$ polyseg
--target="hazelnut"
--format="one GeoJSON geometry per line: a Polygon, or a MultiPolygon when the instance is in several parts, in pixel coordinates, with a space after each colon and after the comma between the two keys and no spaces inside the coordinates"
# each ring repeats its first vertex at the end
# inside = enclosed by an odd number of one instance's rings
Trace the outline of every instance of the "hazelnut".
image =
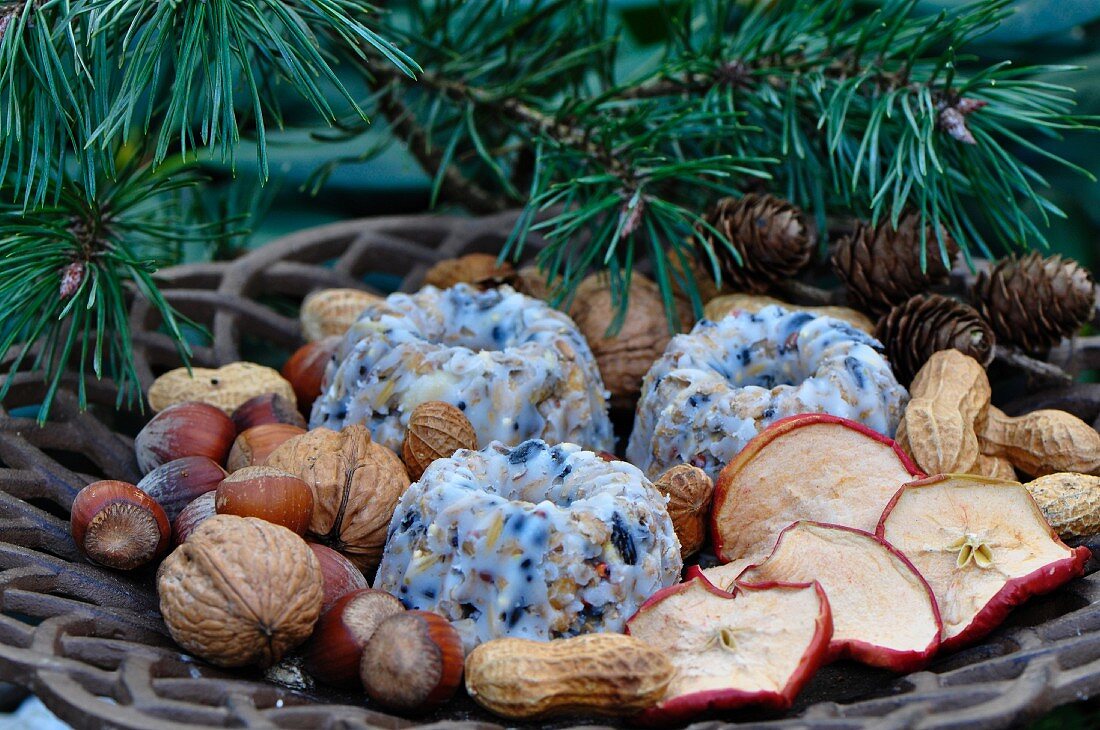
{"type": "Polygon", "coordinates": [[[189,402],[178,404],[165,409],[152,418],[138,434],[134,442],[138,464],[144,474],[167,462],[187,456],[204,456],[219,464],[223,464],[235,438],[236,432],[233,422],[226,414],[215,407],[204,403],[189,402]]]}
{"type": "Polygon", "coordinates": [[[250,665],[270,666],[309,636],[320,613],[322,598],[322,578],[319,563],[304,541],[290,530],[263,520],[219,514],[202,522],[186,541],[165,559],[157,574],[160,609],[171,636],[184,649],[216,665],[230,667],[250,665]]]}
{"type": "Polygon", "coordinates": [[[304,428],[284,423],[268,423],[252,427],[239,434],[234,442],[227,459],[226,466],[231,473],[246,467],[262,465],[270,454],[280,445],[288,439],[306,432],[304,428]]]}
{"type": "Polygon", "coordinates": [[[345,595],[354,591],[370,587],[362,571],[341,554],[323,545],[316,543],[308,543],[320,563],[323,575],[323,589],[324,595],[322,609],[322,614],[332,607],[335,602],[345,595]]]}
{"type": "Polygon", "coordinates": [[[339,431],[318,428],[286,441],[267,458],[266,465],[297,475],[310,486],[314,495],[314,512],[308,531],[311,538],[342,553],[363,571],[373,570],[380,561],[389,523],[401,496],[410,484],[404,465],[392,451],[372,441],[369,430],[361,425],[351,425],[339,431]]]}
{"type": "Polygon", "coordinates": [[[364,649],[360,666],[362,682],[370,699],[391,710],[425,712],[441,705],[453,696],[462,678],[464,659],[463,647],[459,634],[447,620],[437,614],[421,611],[408,611],[390,616],[379,625],[364,649]]]}
{"type": "Polygon", "coordinates": [[[169,521],[161,507],[148,495],[133,485],[124,482],[105,480],[86,485],[76,496],[71,508],[71,532],[77,548],[93,563],[120,570],[131,570],[148,564],[167,550],[171,533],[169,521]]]}
{"type": "Polygon", "coordinates": [[[156,501],[164,510],[169,521],[174,521],[186,506],[198,497],[217,488],[218,484],[227,476],[226,471],[211,459],[205,456],[187,456],[163,464],[154,469],[138,482],[137,487],[156,501]]]}
{"type": "Polygon", "coordinates": [[[375,303],[383,301],[381,297],[362,290],[346,288],[333,288],[313,292],[306,297],[302,304],[299,316],[304,339],[308,341],[319,341],[333,335],[342,336],[358,318],[366,308],[375,303]]]}
{"type": "Polygon", "coordinates": [[[231,415],[238,432],[242,432],[250,428],[261,425],[275,423],[283,423],[293,425],[304,429],[308,426],[302,414],[297,408],[295,402],[282,395],[271,393],[263,393],[249,399],[236,408],[231,415]]]}
{"type": "Polygon", "coordinates": [[[366,588],[347,594],[337,601],[329,611],[323,613],[310,640],[304,646],[302,652],[306,670],[318,680],[328,684],[346,687],[356,687],[360,685],[360,665],[363,649],[381,622],[390,617],[405,610],[400,601],[388,592],[366,588]]]}
{"type": "Polygon", "coordinates": [[[609,280],[606,276],[592,275],[583,280],[578,288],[569,313],[588,342],[595,357],[605,386],[610,391],[612,405],[618,407],[632,407],[640,392],[642,379],[652,365],[662,354],[671,337],[661,294],[656,284],[643,276],[636,273],[631,276],[628,297],[628,309],[616,334],[608,335],[608,330],[616,320],[616,307],[611,295],[609,280]]]}
{"type": "Polygon", "coordinates": [[[450,404],[440,401],[429,401],[416,406],[410,416],[402,451],[405,464],[412,479],[418,480],[430,463],[437,459],[450,457],[459,449],[477,450],[478,446],[477,435],[471,423],[462,411],[450,404]]]}
{"type": "Polygon", "coordinates": [[[216,491],[215,504],[217,513],[262,519],[287,528],[300,535],[304,533],[309,525],[313,510],[313,495],[308,485],[299,478],[270,466],[249,466],[234,472],[221,482],[216,491]]]}
{"type": "Polygon", "coordinates": [[[173,522],[173,538],[176,545],[182,544],[201,523],[217,514],[216,509],[216,491],[212,490],[199,496],[190,502],[179,514],[173,522]]]}
{"type": "Polygon", "coordinates": [[[472,253],[460,257],[442,260],[433,265],[425,274],[424,283],[442,289],[450,288],[460,283],[473,284],[485,279],[510,276],[515,272],[509,263],[505,262],[498,266],[496,256],[483,253],[472,253]]]}
{"type": "Polygon", "coordinates": [[[669,498],[668,511],[673,523],[673,527],[681,545],[681,555],[685,558],[697,552],[705,539],[707,531],[707,523],[714,492],[714,484],[706,472],[699,468],[688,464],[680,464],[671,468],[661,475],[654,484],[658,490],[669,498]]]}
{"type": "Polygon", "coordinates": [[[274,369],[249,362],[235,362],[216,369],[200,368],[177,368],[158,377],[149,388],[148,401],[154,411],[160,411],[177,403],[195,401],[211,404],[231,415],[242,404],[255,396],[271,392],[282,396],[292,404],[295,400],[294,392],[289,383],[274,369]]]}
{"type": "Polygon", "coordinates": [[[332,336],[318,341],[310,342],[295,351],[283,366],[281,373],[291,384],[297,397],[298,408],[303,413],[309,413],[314,401],[321,393],[327,365],[332,361],[342,340],[341,336],[332,336]]]}

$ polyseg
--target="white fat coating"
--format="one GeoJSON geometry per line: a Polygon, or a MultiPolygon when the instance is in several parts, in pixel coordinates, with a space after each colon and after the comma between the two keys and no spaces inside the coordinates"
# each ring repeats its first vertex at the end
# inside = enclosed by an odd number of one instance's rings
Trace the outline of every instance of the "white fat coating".
{"type": "Polygon", "coordinates": [[[435,461],[401,498],[390,524],[387,542],[374,586],[397,596],[407,608],[436,611],[454,622],[468,651],[483,641],[506,636],[545,640],[596,631],[622,631],[626,621],[650,595],[678,581],[683,560],[664,498],[640,470],[622,461],[608,462],[574,444],[549,445],[533,439],[511,449],[497,442],[480,451],[460,450],[452,457],[435,461]]]}
{"type": "Polygon", "coordinates": [[[700,320],[690,333],[672,338],[663,355],[651,367],[644,380],[626,456],[652,479],[680,462],[702,467],[712,478],[759,432],[778,419],[802,413],[822,412],[854,420],[890,437],[894,434],[908,398],[906,390],[898,384],[877,340],[841,320],[769,305],[755,313],[736,311],[719,321],[700,320]]]}
{"type": "Polygon", "coordinates": [[[310,426],[338,429],[351,424],[367,425],[376,441],[399,452],[411,411],[422,402],[439,399],[460,408],[469,417],[481,444],[497,441],[513,445],[530,438],[542,438],[550,442],[574,442],[598,450],[612,450],[613,438],[603,383],[589,347],[568,316],[506,286],[482,292],[462,284],[445,291],[428,285],[415,294],[395,294],[367,308],[346,335],[326,373],[321,396],[314,403],[310,426]]]}

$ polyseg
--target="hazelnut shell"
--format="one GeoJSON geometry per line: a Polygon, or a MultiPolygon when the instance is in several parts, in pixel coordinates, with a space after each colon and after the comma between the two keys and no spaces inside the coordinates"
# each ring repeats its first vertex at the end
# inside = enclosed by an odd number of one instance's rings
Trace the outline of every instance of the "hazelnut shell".
{"type": "Polygon", "coordinates": [[[295,402],[275,393],[263,393],[249,399],[237,407],[232,414],[232,419],[239,433],[243,432],[250,428],[266,424],[283,423],[297,426],[304,430],[307,426],[307,422],[297,407],[295,402]]]}
{"type": "Polygon", "coordinates": [[[187,402],[169,407],[154,416],[137,435],[134,442],[135,451],[139,466],[144,474],[165,463],[188,456],[204,456],[219,464],[223,464],[236,436],[236,430],[232,421],[226,414],[215,407],[205,403],[187,402]]]}
{"type": "Polygon", "coordinates": [[[233,472],[246,467],[263,465],[270,454],[281,444],[293,437],[305,433],[305,429],[292,424],[280,423],[268,423],[252,427],[239,434],[233,444],[226,461],[228,471],[233,472]]]}
{"type": "Polygon", "coordinates": [[[174,544],[178,545],[184,542],[201,523],[217,514],[216,509],[216,491],[212,490],[199,496],[190,502],[179,514],[173,522],[172,530],[174,544]]]}
{"type": "Polygon", "coordinates": [[[130,570],[146,565],[162,555],[168,549],[171,533],[170,524],[164,510],[148,495],[133,485],[121,481],[105,480],[88,484],[76,495],[71,508],[71,532],[77,548],[93,563],[120,570],[130,570]]]}
{"type": "Polygon", "coordinates": [[[426,712],[444,703],[453,696],[462,679],[464,660],[464,651],[460,636],[449,621],[434,613],[413,610],[391,616],[379,625],[364,649],[360,667],[363,684],[370,699],[391,710],[407,712],[426,712]]]}
{"type": "Polygon", "coordinates": [[[216,489],[218,485],[227,475],[226,471],[211,459],[204,456],[187,456],[163,464],[153,470],[138,482],[137,488],[143,491],[156,501],[164,510],[169,521],[175,521],[184,508],[199,496],[216,489]]]}
{"type": "Polygon", "coordinates": [[[354,591],[370,587],[368,581],[360,569],[340,553],[326,546],[310,541],[309,546],[319,561],[322,569],[324,598],[322,608],[322,614],[327,611],[343,596],[354,591]]]}
{"type": "Polygon", "coordinates": [[[323,613],[310,639],[302,649],[305,668],[316,679],[327,684],[351,688],[360,686],[360,665],[363,649],[379,625],[388,618],[405,610],[400,601],[388,592],[366,588],[342,596],[328,611],[323,613]]]}
{"type": "Polygon", "coordinates": [[[310,342],[295,351],[283,366],[281,373],[292,386],[296,395],[298,409],[303,413],[309,413],[314,401],[320,395],[327,365],[333,358],[342,340],[341,336],[330,336],[318,341],[310,342]]]}
{"type": "Polygon", "coordinates": [[[299,478],[271,466],[249,466],[234,472],[221,482],[216,490],[215,505],[217,513],[259,518],[287,528],[300,535],[308,529],[313,510],[313,495],[311,489],[299,478]]]}

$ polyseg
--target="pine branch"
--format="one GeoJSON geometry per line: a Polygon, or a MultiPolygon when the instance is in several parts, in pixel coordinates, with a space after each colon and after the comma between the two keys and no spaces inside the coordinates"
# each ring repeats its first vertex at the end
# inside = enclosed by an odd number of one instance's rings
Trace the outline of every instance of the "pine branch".
{"type": "MultiPolygon", "coordinates": [[[[505,254],[516,258],[536,212],[563,209],[537,227],[551,242],[541,256],[550,273],[563,275],[562,299],[591,266],[611,268],[613,284],[626,281],[635,257],[648,250],[670,311],[675,287],[694,295],[694,282],[677,282],[674,261],[699,249],[713,265],[714,253],[700,235],[701,212],[714,197],[758,186],[760,181],[810,211],[822,230],[828,214],[897,219],[908,207],[937,222],[968,252],[1046,244],[1042,227],[1061,212],[1037,191],[1045,182],[1017,151],[1042,155],[1091,177],[1089,173],[1040,149],[1031,138],[1093,128],[1072,112],[1072,90],[1043,83],[1044,68],[1014,69],[1003,63],[964,73],[956,60],[974,38],[990,31],[1009,10],[1010,0],[979,2],[930,18],[914,16],[915,0],[893,0],[869,14],[852,0],[789,0],[749,4],[714,0],[696,3],[667,19],[672,39],[656,67],[621,81],[614,72],[614,42],[577,26],[574,3],[538,2],[491,11],[447,3],[421,7],[410,28],[384,29],[418,53],[426,70],[414,85],[367,60],[368,75],[402,91],[424,149],[442,149],[426,166],[440,188],[443,169],[451,185],[454,173],[527,199],[527,209],[505,254]],[[526,194],[507,187],[511,180],[527,178],[526,194]],[[592,60],[582,69],[575,64],[578,49],[592,60]],[[530,174],[520,174],[530,159],[536,161],[530,174]],[[499,157],[486,154],[488,149],[510,150],[499,157]],[[558,72],[548,88],[546,68],[558,72]]],[[[928,240],[923,255],[942,255],[944,240],[928,240]]],[[[604,7],[588,16],[589,26],[607,24],[604,7]]]]}
{"type": "Polygon", "coordinates": [[[103,67],[116,58],[122,75],[118,90],[98,99],[108,113],[92,137],[109,142],[140,118],[148,135],[157,119],[155,162],[163,161],[175,140],[185,156],[199,148],[219,148],[223,159],[231,159],[246,122],[255,137],[262,178],[267,179],[266,134],[269,124],[283,125],[276,86],[284,82],[330,124],[337,118],[322,85],[328,83],[356,114],[363,115],[355,99],[337,75],[332,56],[321,48],[320,37],[333,38],[332,48],[346,56],[359,54],[360,45],[370,48],[409,77],[420,69],[408,55],[372,31],[361,20],[375,9],[361,0],[259,0],[251,4],[230,0],[207,0],[201,3],[149,2],[142,0],[85,0],[78,12],[100,37],[92,63],[103,67]],[[244,88],[243,103],[237,99],[237,87],[244,88]]]}
{"type": "Polygon", "coordinates": [[[161,296],[151,275],[159,264],[177,258],[184,241],[217,239],[225,249],[240,239],[233,220],[224,217],[198,226],[190,220],[201,207],[183,211],[177,198],[198,179],[175,168],[207,149],[231,161],[241,137],[254,136],[262,181],[267,179],[266,129],[284,122],[278,96],[288,88],[331,125],[343,111],[328,100],[333,89],[351,112],[366,123],[365,113],[336,72],[338,61],[364,58],[364,47],[406,75],[420,70],[410,57],[366,26],[377,16],[363,0],[204,0],[200,2],[129,0],[0,0],[0,258],[5,264],[0,286],[0,310],[15,313],[0,324],[0,359],[14,375],[24,368],[44,371],[49,387],[39,415],[44,420],[67,368],[76,368],[82,404],[87,373],[115,379],[121,401],[140,397],[126,315],[130,298],[144,295],[153,301],[186,362],[189,349],[177,316],[161,296]],[[146,139],[131,141],[137,124],[153,149],[141,165],[116,159],[119,148],[145,148],[146,139]]]}
{"type": "MultiPolygon", "coordinates": [[[[67,164],[73,162],[82,167],[87,167],[91,157],[82,144],[90,132],[89,110],[91,81],[81,55],[81,47],[75,32],[69,24],[63,3],[54,0],[45,2],[24,1],[0,3],[0,181],[19,180],[19,192],[25,204],[39,204],[46,200],[54,181],[62,176],[67,164]]],[[[92,180],[84,176],[85,185],[92,180]]]]}
{"type": "Polygon", "coordinates": [[[93,194],[77,180],[69,179],[59,190],[56,203],[27,209],[16,196],[20,186],[5,186],[0,204],[0,257],[5,263],[4,277],[0,281],[0,299],[11,314],[0,326],[0,361],[8,364],[8,377],[0,391],[1,401],[20,370],[44,371],[48,388],[39,411],[40,422],[45,420],[64,377],[75,369],[80,403],[86,405],[86,378],[112,378],[118,389],[118,404],[142,405],[141,390],[134,366],[129,321],[130,299],[135,296],[149,297],[160,314],[185,363],[191,351],[180,326],[185,322],[160,294],[152,277],[157,266],[169,262],[164,255],[190,241],[201,241],[208,231],[186,224],[179,216],[178,195],[200,181],[189,169],[169,170],[167,164],[155,172],[148,163],[124,162],[114,180],[101,180],[93,194]]]}
{"type": "MultiPolygon", "coordinates": [[[[502,211],[515,205],[516,201],[489,191],[474,181],[465,177],[455,164],[445,164],[442,151],[431,147],[427,133],[417,121],[415,115],[405,104],[397,86],[387,80],[378,89],[377,105],[380,112],[388,120],[391,133],[404,141],[409,151],[421,166],[433,176],[440,178],[439,189],[441,194],[448,199],[461,201],[472,213],[489,214],[502,211]]],[[[386,78],[388,69],[375,67],[373,77],[386,78]]]]}
{"type": "Polygon", "coordinates": [[[286,88],[307,103],[324,123],[333,124],[346,108],[366,122],[366,114],[336,72],[339,60],[362,59],[365,48],[406,75],[420,70],[410,57],[366,25],[379,14],[364,0],[260,0],[248,3],[225,0],[197,2],[149,2],[145,0],[0,0],[0,179],[19,182],[27,206],[45,202],[69,163],[78,166],[83,186],[93,192],[98,179],[112,176],[109,151],[129,137],[135,124],[156,141],[153,162],[159,164],[172,154],[192,158],[205,148],[232,162],[241,137],[254,137],[262,180],[268,177],[266,138],[268,128],[285,124],[279,99],[286,88]],[[328,97],[333,89],[345,107],[334,108],[328,97]]]}

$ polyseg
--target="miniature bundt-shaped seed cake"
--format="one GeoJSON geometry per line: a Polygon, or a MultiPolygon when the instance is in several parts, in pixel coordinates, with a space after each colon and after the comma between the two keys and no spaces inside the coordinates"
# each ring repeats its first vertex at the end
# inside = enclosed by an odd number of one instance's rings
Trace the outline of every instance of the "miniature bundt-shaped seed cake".
{"type": "Polygon", "coordinates": [[[460,450],[452,457],[435,461],[401,498],[393,517],[375,587],[395,594],[408,608],[436,611],[451,620],[462,636],[468,651],[482,641],[507,636],[544,640],[597,631],[621,631],[627,619],[655,592],[678,581],[682,564],[679,545],[663,496],[636,467],[621,461],[609,462],[573,444],[547,445],[543,440],[530,440],[511,448],[496,442],[480,451],[460,450]]]}
{"type": "Polygon", "coordinates": [[[507,286],[482,292],[462,284],[443,290],[428,286],[414,294],[394,294],[368,307],[349,330],[326,371],[323,393],[314,403],[310,426],[338,429],[351,424],[366,424],[376,441],[400,453],[409,416],[417,405],[434,399],[447,402],[462,410],[474,426],[480,445],[495,441],[513,445],[531,438],[543,438],[552,443],[571,442],[595,449],[611,450],[613,441],[604,387],[592,353],[576,326],[566,315],[507,286]]]}
{"type": "Polygon", "coordinates": [[[894,434],[908,398],[906,390],[897,382],[877,340],[841,320],[769,305],[755,313],[736,311],[718,321],[700,320],[689,334],[675,336],[645,376],[626,456],[652,478],[678,463],[689,463],[704,469],[712,478],[762,429],[778,419],[801,413],[822,412],[854,420],[890,437],[894,434]]]}

